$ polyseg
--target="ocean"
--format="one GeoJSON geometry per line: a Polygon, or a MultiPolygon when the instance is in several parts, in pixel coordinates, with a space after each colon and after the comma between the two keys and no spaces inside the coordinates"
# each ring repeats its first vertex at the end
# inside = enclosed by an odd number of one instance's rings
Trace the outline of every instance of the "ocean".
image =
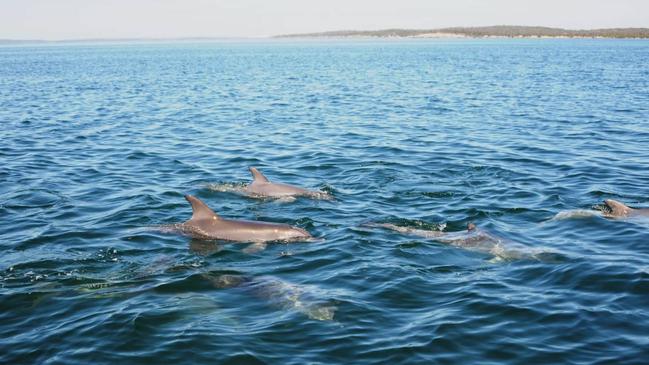
{"type": "Polygon", "coordinates": [[[608,218],[596,212],[604,199],[615,199],[636,207],[649,207],[649,40],[557,39],[367,40],[241,40],[206,42],[68,43],[0,46],[0,363],[7,364],[470,364],[646,364],[649,358],[649,221],[608,218]],[[247,244],[200,240],[159,229],[189,219],[192,211],[183,194],[196,195],[222,217],[292,224],[319,238],[316,242],[272,243],[262,250],[246,250],[247,244]],[[335,199],[256,200],[221,188],[247,185],[253,165],[272,180],[330,193],[335,199]],[[497,238],[496,250],[481,250],[385,228],[379,225],[462,234],[470,222],[497,238]],[[506,255],[511,246],[524,255],[506,255]]]}

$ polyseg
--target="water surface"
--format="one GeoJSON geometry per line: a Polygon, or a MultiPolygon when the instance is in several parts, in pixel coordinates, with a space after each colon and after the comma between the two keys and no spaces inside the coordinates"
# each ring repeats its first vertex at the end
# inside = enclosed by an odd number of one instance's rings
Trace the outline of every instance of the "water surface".
{"type": "Polygon", "coordinates": [[[279,364],[332,363],[496,363],[643,363],[649,356],[649,223],[580,214],[608,197],[647,208],[649,199],[649,42],[636,40],[427,40],[419,41],[294,42],[289,41],[0,47],[0,362],[53,364],[176,363],[275,363],[279,364]],[[294,224],[325,240],[319,243],[269,245],[264,251],[246,253],[242,244],[217,244],[152,230],[152,226],[185,221],[192,215],[182,194],[196,194],[222,216],[294,224]],[[463,231],[469,221],[529,250],[549,253],[541,259],[494,260],[493,256],[422,238],[363,226],[370,221],[416,228],[463,231]],[[256,166],[272,180],[330,192],[336,200],[263,201],[210,189],[211,184],[242,184],[250,180],[247,166],[256,166]]]}

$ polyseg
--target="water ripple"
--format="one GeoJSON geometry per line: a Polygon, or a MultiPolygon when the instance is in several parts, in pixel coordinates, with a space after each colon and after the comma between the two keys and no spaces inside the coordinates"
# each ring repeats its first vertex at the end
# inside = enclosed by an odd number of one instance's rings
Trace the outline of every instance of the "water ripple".
{"type": "Polygon", "coordinates": [[[642,220],[604,218],[593,209],[605,199],[616,199],[638,207],[649,206],[647,88],[649,45],[641,40],[458,40],[288,42],[284,41],[30,46],[0,47],[0,160],[0,363],[260,363],[302,364],[307,363],[640,363],[648,357],[649,224],[642,220]],[[160,228],[188,220],[192,211],[182,195],[196,194],[223,217],[290,223],[303,227],[323,241],[303,244],[270,244],[262,251],[250,252],[246,245],[191,239],[160,228]],[[498,260],[491,254],[448,245],[442,241],[369,227],[381,223],[460,235],[470,223],[531,255],[498,260]],[[231,193],[250,181],[247,166],[258,166],[279,181],[328,192],[335,200],[298,199],[288,202],[252,199],[231,193]]]}

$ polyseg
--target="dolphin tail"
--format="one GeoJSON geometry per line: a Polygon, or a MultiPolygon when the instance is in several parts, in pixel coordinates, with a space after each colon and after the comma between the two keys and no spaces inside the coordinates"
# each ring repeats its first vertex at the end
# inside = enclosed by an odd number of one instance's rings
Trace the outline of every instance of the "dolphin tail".
{"type": "Polygon", "coordinates": [[[249,167],[249,169],[253,177],[253,182],[259,182],[268,183],[269,181],[261,172],[254,167],[249,167]]]}
{"type": "Polygon", "coordinates": [[[199,199],[191,195],[185,195],[185,199],[191,204],[193,210],[193,214],[190,220],[211,219],[218,219],[218,215],[213,211],[203,202],[199,199]]]}

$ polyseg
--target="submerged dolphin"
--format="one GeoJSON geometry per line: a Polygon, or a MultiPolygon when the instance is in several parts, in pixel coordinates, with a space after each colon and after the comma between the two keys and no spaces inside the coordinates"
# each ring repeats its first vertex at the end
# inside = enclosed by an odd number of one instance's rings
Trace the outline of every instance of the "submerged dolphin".
{"type": "Polygon", "coordinates": [[[266,276],[255,277],[251,276],[223,274],[219,274],[207,273],[201,275],[206,279],[215,287],[220,289],[235,288],[241,288],[248,294],[254,297],[267,301],[272,305],[284,309],[294,310],[304,314],[312,319],[319,320],[332,320],[336,309],[332,304],[319,298],[317,294],[323,290],[310,286],[302,286],[286,282],[274,277],[266,276]]]}
{"type": "Polygon", "coordinates": [[[453,246],[460,247],[468,250],[480,252],[492,255],[499,259],[519,259],[536,257],[536,253],[529,252],[521,245],[497,236],[486,231],[478,228],[473,223],[469,223],[466,231],[454,232],[447,232],[421,229],[399,226],[393,224],[385,223],[380,224],[372,223],[365,226],[384,228],[403,233],[431,239],[435,241],[453,246]]]}
{"type": "Polygon", "coordinates": [[[631,208],[624,204],[618,201],[612,199],[603,200],[605,205],[602,209],[604,216],[614,218],[621,218],[642,216],[649,217],[649,209],[644,208],[642,209],[637,209],[631,208]]]}
{"type": "Polygon", "coordinates": [[[232,220],[221,218],[215,213],[204,203],[196,197],[189,195],[185,195],[185,199],[192,205],[193,214],[190,220],[178,226],[181,231],[193,237],[203,239],[211,239],[242,242],[249,242],[260,243],[272,241],[287,241],[310,240],[314,238],[307,232],[303,229],[284,224],[241,220],[232,220]]]}
{"type": "Polygon", "coordinates": [[[296,197],[300,196],[323,199],[331,199],[330,195],[324,192],[312,191],[291,185],[279,183],[272,183],[258,170],[254,167],[248,167],[254,180],[242,190],[247,195],[252,197],[271,198],[279,198],[296,197]]]}

